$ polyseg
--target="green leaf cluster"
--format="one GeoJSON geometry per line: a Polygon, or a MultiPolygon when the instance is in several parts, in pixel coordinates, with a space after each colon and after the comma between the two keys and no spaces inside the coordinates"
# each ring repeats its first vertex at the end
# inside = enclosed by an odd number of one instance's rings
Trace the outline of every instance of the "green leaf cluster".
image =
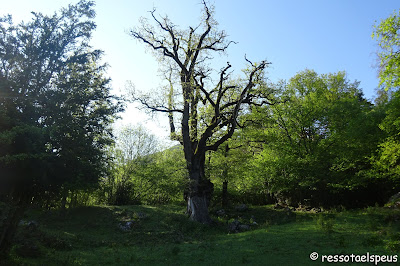
{"type": "Polygon", "coordinates": [[[280,101],[276,104],[253,109],[248,119],[259,122],[254,124],[253,129],[256,133],[252,133],[256,140],[263,143],[263,149],[255,158],[254,166],[256,175],[264,178],[266,188],[279,200],[294,205],[303,204],[328,205],[345,204],[352,201],[352,194],[356,191],[365,191],[371,184],[363,171],[370,168],[369,157],[373,154],[381,135],[378,125],[382,115],[374,109],[372,104],[364,98],[359,87],[359,82],[350,82],[346,77],[345,71],[332,74],[320,75],[311,70],[306,70],[299,73],[287,82],[278,84],[280,92],[280,101]],[[350,196],[338,198],[338,194],[350,196]]]}
{"type": "Polygon", "coordinates": [[[100,176],[105,174],[107,159],[105,155],[105,148],[112,143],[111,124],[122,107],[120,100],[110,94],[109,79],[104,76],[105,65],[100,64],[102,52],[91,48],[88,44],[92,33],[95,28],[93,2],[83,0],[75,5],[71,5],[50,16],[34,12],[31,20],[15,25],[10,15],[0,20],[0,151],[1,192],[16,199],[23,194],[30,195],[30,200],[39,200],[49,191],[57,191],[61,189],[81,189],[97,183],[100,176]]]}

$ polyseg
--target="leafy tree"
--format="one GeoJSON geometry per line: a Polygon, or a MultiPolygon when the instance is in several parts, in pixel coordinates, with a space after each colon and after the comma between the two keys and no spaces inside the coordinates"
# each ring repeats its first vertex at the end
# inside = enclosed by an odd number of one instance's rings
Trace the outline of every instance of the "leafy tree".
{"type": "Polygon", "coordinates": [[[151,155],[149,159],[141,163],[137,163],[130,175],[131,181],[135,189],[133,194],[133,198],[142,203],[147,204],[164,204],[170,202],[182,202],[182,192],[185,187],[187,178],[184,155],[181,147],[176,146],[158,153],[151,155]]]}
{"type": "Polygon", "coordinates": [[[0,198],[11,206],[4,215],[5,219],[2,223],[0,234],[0,251],[2,255],[7,253],[18,222],[25,209],[34,201],[39,201],[47,194],[57,195],[62,190],[84,188],[91,184],[96,184],[104,171],[107,159],[104,153],[105,147],[112,143],[111,126],[117,112],[122,110],[121,105],[117,98],[110,95],[109,80],[104,77],[104,65],[99,64],[102,52],[91,48],[88,43],[92,32],[95,28],[93,2],[83,0],[75,5],[71,5],[50,16],[46,16],[40,13],[33,13],[33,19],[14,26],[11,16],[2,17],[0,25],[0,189],[0,198]]]}
{"type": "Polygon", "coordinates": [[[112,163],[109,164],[110,174],[101,180],[101,186],[98,195],[100,201],[110,204],[122,205],[142,203],[147,204],[163,204],[173,201],[181,201],[182,197],[181,193],[186,183],[186,173],[183,152],[181,148],[177,146],[160,151],[161,147],[159,141],[156,136],[150,133],[141,125],[134,126],[128,125],[118,129],[116,136],[117,140],[115,145],[109,151],[114,159],[112,163]]]}
{"type": "MultiPolygon", "coordinates": [[[[279,84],[282,99],[279,104],[255,109],[251,118],[259,122],[261,134],[257,137],[265,141],[264,149],[257,159],[257,175],[264,176],[269,190],[280,200],[293,205],[301,204],[330,205],[349,202],[354,203],[354,198],[346,198],[345,194],[360,190],[365,191],[368,182],[361,172],[370,167],[368,159],[379,141],[379,130],[377,126],[380,117],[374,112],[372,104],[363,98],[357,82],[349,82],[344,72],[319,76],[315,71],[307,70],[298,74],[287,83],[279,84]]],[[[364,199],[368,196],[364,193],[364,199]]]]}
{"type": "MultiPolygon", "coordinates": [[[[385,135],[385,137],[379,145],[378,150],[379,151],[377,155],[373,157],[374,168],[372,172],[372,176],[378,176],[382,183],[385,181],[391,183],[392,190],[399,190],[400,170],[400,159],[399,155],[400,147],[400,97],[400,91],[395,91],[391,98],[382,109],[385,111],[385,116],[379,126],[385,135]]],[[[385,197],[388,198],[390,194],[385,197]]],[[[394,193],[394,191],[389,192],[394,193]]]]}
{"type": "Polygon", "coordinates": [[[226,142],[215,152],[207,154],[206,167],[209,173],[211,181],[215,184],[216,193],[215,198],[219,200],[214,204],[221,204],[224,208],[233,203],[242,203],[263,204],[267,203],[266,196],[263,189],[264,181],[252,174],[253,168],[254,154],[259,152],[261,147],[259,143],[253,142],[254,138],[250,137],[250,134],[244,132],[250,129],[246,127],[237,130],[232,138],[226,142]]]}
{"type": "Polygon", "coordinates": [[[141,26],[130,31],[131,36],[147,45],[167,65],[166,78],[170,83],[165,92],[167,98],[162,102],[158,102],[145,95],[133,94],[133,98],[151,111],[167,113],[169,118],[172,139],[179,140],[183,147],[189,179],[189,187],[186,191],[187,209],[191,219],[203,223],[211,223],[208,211],[209,202],[213,189],[213,185],[205,173],[205,156],[207,151],[214,151],[232,136],[237,126],[237,119],[245,104],[255,103],[260,96],[258,87],[263,84],[263,70],[267,67],[268,63],[264,61],[258,64],[248,61],[250,67],[246,72],[246,78],[235,82],[229,79],[229,71],[232,66],[228,63],[219,73],[216,85],[211,83],[211,71],[206,62],[210,61],[212,53],[225,52],[232,42],[226,40],[227,36],[225,32],[217,30],[212,11],[203,0],[204,12],[204,17],[200,25],[184,30],[180,30],[166,17],[157,18],[154,9],[151,13],[155,26],[150,24],[143,20],[141,26]],[[175,123],[177,114],[180,119],[180,133],[178,133],[175,123]],[[180,86],[180,91],[175,87],[180,86]]]}
{"type": "Polygon", "coordinates": [[[373,38],[376,38],[381,49],[378,54],[380,61],[380,68],[379,70],[380,82],[385,85],[386,89],[393,88],[398,88],[400,85],[400,53],[399,49],[400,45],[400,37],[399,33],[400,27],[400,10],[383,20],[377,25],[375,25],[375,30],[372,35],[373,38]]]}
{"type": "Polygon", "coordinates": [[[386,115],[379,127],[387,136],[379,145],[379,154],[373,158],[375,168],[372,174],[380,177],[381,181],[390,179],[389,183],[395,191],[399,189],[400,166],[399,148],[400,150],[400,140],[399,136],[400,128],[400,93],[398,89],[400,84],[400,53],[399,49],[400,43],[400,37],[399,33],[400,27],[400,13],[395,13],[383,20],[376,26],[373,35],[378,41],[381,50],[379,54],[380,62],[380,70],[379,75],[380,81],[386,93],[386,97],[382,104],[386,115]]]}
{"type": "Polygon", "coordinates": [[[159,145],[155,135],[148,133],[142,125],[135,126],[127,125],[119,129],[116,136],[117,140],[116,144],[111,150],[114,160],[110,165],[112,168],[110,175],[104,178],[102,182],[104,194],[107,194],[107,202],[110,204],[123,205],[136,202],[138,201],[134,197],[135,191],[141,189],[133,184],[132,173],[140,171],[146,165],[152,160],[152,154],[157,153],[159,145]]]}
{"type": "Polygon", "coordinates": [[[122,127],[117,134],[117,138],[116,149],[122,153],[121,156],[122,160],[126,162],[137,160],[139,159],[155,153],[159,151],[159,145],[156,136],[148,132],[145,127],[140,124],[136,126],[128,125],[122,127]]]}

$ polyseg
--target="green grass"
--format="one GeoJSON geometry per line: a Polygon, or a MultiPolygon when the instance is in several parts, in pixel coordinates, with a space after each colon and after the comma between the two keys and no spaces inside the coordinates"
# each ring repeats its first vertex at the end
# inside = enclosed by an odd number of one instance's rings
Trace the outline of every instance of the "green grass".
{"type": "Polygon", "coordinates": [[[182,206],[169,205],[156,207],[146,206],[102,206],[75,208],[63,216],[57,211],[45,213],[33,212],[25,219],[38,221],[39,226],[33,229],[28,226],[21,226],[8,264],[15,265],[197,265],[322,265],[321,260],[311,262],[309,255],[314,251],[324,255],[345,254],[399,254],[400,247],[399,211],[380,208],[371,208],[354,211],[331,212],[316,214],[298,212],[289,214],[284,210],[275,210],[269,206],[253,207],[242,213],[229,210],[224,218],[214,217],[216,224],[210,227],[189,221],[182,206]],[[257,222],[250,231],[232,234],[228,232],[227,222],[237,219],[244,223],[257,222]],[[37,257],[33,258],[19,255],[24,245],[33,245],[38,248],[37,257]],[[125,232],[118,228],[118,223],[135,220],[132,230],[125,232]],[[146,217],[140,217],[139,213],[145,213],[146,217]]]}

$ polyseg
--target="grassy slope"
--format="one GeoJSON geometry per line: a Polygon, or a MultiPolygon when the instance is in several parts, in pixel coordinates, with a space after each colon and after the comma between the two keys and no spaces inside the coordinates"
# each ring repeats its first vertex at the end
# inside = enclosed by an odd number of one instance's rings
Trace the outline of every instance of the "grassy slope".
{"type": "Polygon", "coordinates": [[[189,221],[180,206],[162,206],[158,207],[142,206],[126,206],[122,207],[106,206],[76,208],[63,217],[57,212],[51,212],[46,214],[32,213],[28,219],[33,219],[40,224],[36,229],[29,229],[28,225],[20,228],[17,245],[13,249],[12,259],[8,264],[33,265],[239,265],[243,264],[256,265],[315,265],[322,264],[310,260],[309,254],[315,251],[321,254],[364,254],[368,251],[372,254],[395,254],[400,251],[398,220],[400,216],[400,212],[379,208],[370,208],[365,210],[337,212],[326,214],[297,213],[289,215],[285,210],[277,211],[267,206],[254,208],[242,213],[231,211],[223,218],[216,218],[216,225],[212,227],[203,226],[189,221]],[[243,222],[249,223],[252,216],[258,224],[249,231],[235,234],[228,233],[227,221],[238,217],[243,222]],[[42,255],[37,258],[25,258],[17,256],[18,247],[25,244],[30,243],[39,247],[42,255]],[[135,220],[132,230],[125,232],[117,228],[120,221],[135,220]],[[147,217],[139,218],[137,213],[145,213],[147,217]]]}

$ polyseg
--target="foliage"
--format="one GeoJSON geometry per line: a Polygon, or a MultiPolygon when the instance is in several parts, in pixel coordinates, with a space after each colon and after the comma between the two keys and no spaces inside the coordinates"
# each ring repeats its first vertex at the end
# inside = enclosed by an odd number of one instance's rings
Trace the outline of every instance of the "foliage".
{"type": "Polygon", "coordinates": [[[140,203],[151,204],[164,204],[171,201],[181,201],[183,198],[182,194],[186,183],[186,173],[184,157],[180,148],[174,147],[162,151],[158,151],[159,142],[155,136],[145,131],[144,127],[140,125],[136,126],[129,125],[122,128],[117,135],[117,142],[112,152],[114,160],[110,165],[110,175],[102,179],[99,194],[100,202],[105,202],[109,204],[123,205],[140,203]]]}
{"type": "Polygon", "coordinates": [[[380,59],[380,72],[379,70],[380,81],[387,89],[392,88],[398,88],[400,85],[400,53],[399,49],[400,45],[400,38],[399,34],[400,26],[400,11],[397,11],[387,18],[383,20],[377,25],[375,25],[375,29],[372,35],[373,38],[377,39],[379,45],[381,49],[378,55],[380,59]]]}
{"type": "MultiPolygon", "coordinates": [[[[97,184],[99,177],[104,174],[107,161],[104,150],[113,142],[110,125],[116,117],[117,112],[122,110],[120,100],[110,94],[109,79],[104,76],[105,66],[100,64],[102,52],[91,48],[88,43],[95,28],[93,2],[83,0],[78,3],[63,9],[51,16],[33,12],[33,18],[29,21],[15,25],[10,15],[0,19],[0,168],[1,175],[0,184],[0,196],[16,205],[15,214],[18,209],[24,208],[33,201],[40,202],[50,195],[62,198],[58,192],[76,189],[84,189],[97,184]]],[[[13,229],[18,221],[18,217],[10,212],[1,233],[0,252],[3,252],[3,241],[10,241],[13,229]]]]}
{"type": "Polygon", "coordinates": [[[255,154],[259,152],[262,146],[257,143],[253,143],[251,137],[244,133],[245,129],[239,129],[230,140],[225,143],[215,152],[208,154],[206,162],[206,170],[215,186],[214,205],[220,205],[246,203],[256,204],[260,205],[269,203],[269,196],[265,187],[265,180],[254,174],[254,160],[255,154]],[[224,192],[224,182],[227,190],[228,191],[224,192]],[[224,196],[225,192],[229,195],[224,196]]]}
{"type": "Polygon", "coordinates": [[[374,168],[371,174],[375,175],[384,180],[388,179],[393,184],[393,189],[398,190],[399,188],[398,182],[400,175],[400,169],[399,165],[400,159],[399,155],[400,149],[400,97],[399,87],[400,83],[399,75],[400,71],[400,63],[399,50],[400,40],[399,36],[400,22],[400,13],[396,12],[376,25],[373,35],[378,41],[381,50],[379,54],[380,62],[380,70],[379,75],[380,81],[387,95],[381,107],[385,112],[385,117],[380,124],[381,130],[386,134],[386,138],[379,144],[378,154],[372,158],[374,168]]]}
{"type": "MultiPolygon", "coordinates": [[[[379,144],[379,153],[373,157],[374,171],[371,173],[378,175],[379,177],[384,179],[387,178],[397,185],[400,175],[400,133],[400,92],[396,91],[391,99],[385,107],[386,111],[386,115],[381,124],[380,123],[380,128],[385,132],[387,137],[379,144]]],[[[399,189],[398,185],[394,187],[399,189]]]]}
{"type": "Polygon", "coordinates": [[[3,19],[1,41],[2,56],[0,78],[1,84],[0,113],[2,118],[0,127],[1,151],[0,158],[1,168],[6,174],[2,176],[6,182],[21,191],[36,189],[40,195],[42,189],[54,189],[65,183],[78,184],[82,187],[89,183],[95,183],[102,172],[105,160],[104,148],[112,142],[109,124],[113,121],[116,113],[120,110],[120,106],[110,94],[109,79],[104,77],[104,66],[100,65],[101,52],[90,48],[88,41],[95,26],[92,21],[94,14],[92,2],[82,1],[75,6],[70,6],[54,16],[46,16],[39,13],[33,13],[34,17],[30,22],[13,25],[10,17],[3,19]]]}
{"type": "MultiPolygon", "coordinates": [[[[380,116],[373,108],[372,104],[363,98],[357,82],[350,83],[346,78],[346,73],[340,72],[335,74],[319,75],[313,71],[307,70],[299,73],[287,83],[278,84],[281,94],[281,103],[265,107],[254,109],[249,119],[257,121],[256,127],[259,133],[248,133],[254,135],[256,139],[265,143],[263,150],[256,159],[256,175],[263,176],[268,188],[278,199],[294,205],[303,204],[327,205],[344,204],[356,201],[349,192],[363,191],[371,185],[362,171],[370,168],[368,158],[375,150],[380,137],[378,125],[380,116]]],[[[365,202],[368,195],[364,193],[362,201],[365,202]]]]}

